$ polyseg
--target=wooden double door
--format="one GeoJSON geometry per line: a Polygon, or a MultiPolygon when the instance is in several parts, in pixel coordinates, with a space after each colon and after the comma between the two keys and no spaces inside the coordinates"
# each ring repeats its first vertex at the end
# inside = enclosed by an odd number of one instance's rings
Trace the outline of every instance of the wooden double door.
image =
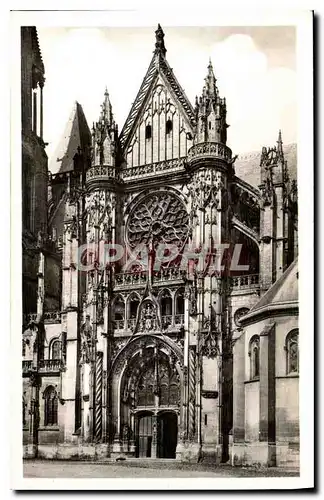
{"type": "Polygon", "coordinates": [[[177,415],[174,411],[165,411],[157,415],[149,412],[142,414],[137,417],[136,455],[137,457],[156,458],[176,458],[176,452],[178,428],[177,415]]]}

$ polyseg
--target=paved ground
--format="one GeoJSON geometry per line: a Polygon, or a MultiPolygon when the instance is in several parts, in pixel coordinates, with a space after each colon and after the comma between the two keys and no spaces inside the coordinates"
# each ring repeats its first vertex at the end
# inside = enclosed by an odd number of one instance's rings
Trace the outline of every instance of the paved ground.
{"type": "Polygon", "coordinates": [[[168,478],[195,477],[197,478],[208,477],[299,477],[299,472],[295,470],[284,470],[276,468],[262,469],[248,468],[235,468],[225,465],[217,467],[205,464],[182,464],[178,462],[160,463],[126,462],[112,463],[114,462],[102,463],[67,461],[56,461],[26,460],[24,463],[24,478],[31,478],[122,478],[134,478],[138,477],[145,478],[168,478]]]}

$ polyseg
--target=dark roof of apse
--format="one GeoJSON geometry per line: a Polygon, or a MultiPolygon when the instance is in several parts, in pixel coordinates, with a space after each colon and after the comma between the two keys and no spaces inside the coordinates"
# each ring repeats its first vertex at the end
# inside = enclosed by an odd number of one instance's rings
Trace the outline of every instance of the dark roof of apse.
{"type": "Polygon", "coordinates": [[[268,316],[272,313],[280,309],[292,307],[295,308],[298,306],[298,258],[296,258],[285,271],[281,276],[267,291],[245,316],[239,319],[243,327],[254,321],[262,314],[268,316]]]}

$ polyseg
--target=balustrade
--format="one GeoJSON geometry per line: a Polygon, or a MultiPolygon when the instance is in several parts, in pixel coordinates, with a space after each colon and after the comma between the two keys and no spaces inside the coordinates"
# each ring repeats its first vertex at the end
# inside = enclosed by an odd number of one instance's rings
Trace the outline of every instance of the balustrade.
{"type": "Polygon", "coordinates": [[[184,169],[184,157],[179,159],[173,159],[154,163],[146,165],[144,165],[128,168],[122,171],[122,178],[128,180],[132,178],[137,178],[145,176],[150,176],[158,174],[167,171],[180,171],[184,169]]]}
{"type": "MultiPolygon", "coordinates": [[[[129,272],[119,273],[115,275],[115,282],[116,286],[142,285],[146,285],[147,281],[147,271],[142,271],[140,272],[129,272]]],[[[169,267],[160,271],[153,272],[153,279],[155,283],[159,283],[167,281],[178,280],[184,280],[186,273],[186,271],[179,268],[173,268],[169,267]]]]}
{"type": "MultiPolygon", "coordinates": [[[[38,361],[38,369],[40,373],[43,372],[56,372],[60,371],[63,367],[63,363],[61,359],[50,359],[46,360],[42,359],[38,361]]],[[[31,360],[24,360],[22,363],[22,369],[23,373],[27,373],[33,369],[33,361],[31,360]]]]}
{"type": "Polygon", "coordinates": [[[61,359],[50,359],[46,360],[42,359],[44,360],[39,360],[39,371],[42,372],[56,372],[61,370],[63,366],[63,363],[61,359]]]}
{"type": "MultiPolygon", "coordinates": [[[[61,321],[61,312],[59,311],[48,311],[43,314],[43,318],[44,323],[49,323],[47,324],[54,323],[60,323],[61,321]]],[[[37,320],[37,313],[30,313],[26,315],[26,321],[27,323],[34,322],[37,320]]]]}
{"type": "Polygon", "coordinates": [[[258,274],[254,274],[252,275],[247,275],[235,276],[231,278],[232,287],[235,289],[242,289],[255,288],[259,286],[259,276],[258,274]]]}
{"type": "Polygon", "coordinates": [[[86,175],[86,181],[90,181],[94,179],[101,178],[107,178],[114,179],[116,175],[115,167],[109,166],[92,166],[87,170],[86,175]]]}
{"type": "MultiPolygon", "coordinates": [[[[162,328],[165,329],[173,326],[177,328],[184,324],[184,314],[177,314],[175,315],[165,315],[161,317],[162,323],[162,328]]],[[[125,320],[113,320],[113,328],[118,331],[125,330],[132,330],[136,327],[136,318],[132,318],[125,320]]]]}
{"type": "Polygon", "coordinates": [[[134,329],[136,322],[136,318],[132,318],[127,320],[127,329],[130,330],[134,329]]]}
{"type": "Polygon", "coordinates": [[[121,320],[114,320],[114,329],[117,330],[123,330],[125,327],[125,320],[123,319],[121,320]]]}
{"type": "Polygon", "coordinates": [[[204,142],[195,145],[190,148],[188,152],[188,161],[190,162],[193,158],[202,157],[212,157],[220,159],[227,161],[231,160],[232,152],[230,148],[223,144],[214,142],[204,142]]]}
{"type": "Polygon", "coordinates": [[[180,325],[180,326],[184,324],[184,314],[176,314],[174,318],[174,321],[175,325],[180,325]]]}
{"type": "Polygon", "coordinates": [[[22,362],[22,369],[23,373],[25,373],[29,372],[32,368],[33,364],[33,361],[31,360],[27,360],[22,362]]]}

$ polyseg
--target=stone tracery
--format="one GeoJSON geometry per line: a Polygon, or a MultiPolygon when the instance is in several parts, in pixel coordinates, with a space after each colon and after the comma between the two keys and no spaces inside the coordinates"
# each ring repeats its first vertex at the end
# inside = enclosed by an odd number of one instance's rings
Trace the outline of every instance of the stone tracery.
{"type": "Polygon", "coordinates": [[[127,228],[127,235],[129,244],[133,248],[142,243],[149,245],[152,241],[155,243],[174,244],[180,247],[184,244],[188,234],[188,228],[189,216],[181,200],[170,192],[166,193],[156,193],[149,195],[141,202],[137,205],[130,216],[127,228]]]}

